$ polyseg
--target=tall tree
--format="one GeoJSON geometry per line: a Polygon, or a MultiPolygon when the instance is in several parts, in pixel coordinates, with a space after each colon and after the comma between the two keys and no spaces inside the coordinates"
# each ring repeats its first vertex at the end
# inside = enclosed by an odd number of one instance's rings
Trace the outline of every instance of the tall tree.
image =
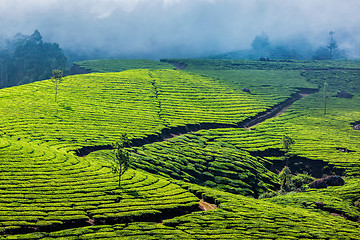
{"type": "Polygon", "coordinates": [[[258,57],[265,57],[263,56],[265,53],[265,49],[270,45],[270,41],[269,38],[265,32],[262,32],[261,35],[257,35],[254,40],[253,40],[251,45],[253,50],[257,53],[258,57]]]}
{"type": "Polygon", "coordinates": [[[130,154],[125,148],[130,146],[131,142],[128,137],[126,133],[123,133],[120,137],[119,141],[116,142],[113,146],[115,149],[115,164],[113,167],[114,172],[119,174],[118,175],[118,179],[119,189],[121,186],[121,176],[127,171],[130,166],[130,154]]]}
{"type": "Polygon", "coordinates": [[[51,78],[52,69],[60,69],[64,70],[66,67],[66,57],[58,44],[54,43],[43,42],[42,37],[39,31],[35,30],[31,36],[22,34],[20,33],[15,35],[14,39],[6,41],[6,45],[0,52],[0,88],[18,85],[51,78]]]}
{"type": "Polygon", "coordinates": [[[55,102],[57,102],[57,95],[58,89],[58,85],[62,80],[63,75],[63,71],[61,70],[55,69],[53,70],[52,71],[52,80],[55,84],[55,102]]]}
{"type": "Polygon", "coordinates": [[[332,31],[329,32],[330,37],[330,41],[328,46],[327,47],[329,50],[329,58],[331,59],[333,58],[333,54],[334,50],[338,48],[338,47],[337,43],[333,37],[333,35],[336,33],[332,31]]]}

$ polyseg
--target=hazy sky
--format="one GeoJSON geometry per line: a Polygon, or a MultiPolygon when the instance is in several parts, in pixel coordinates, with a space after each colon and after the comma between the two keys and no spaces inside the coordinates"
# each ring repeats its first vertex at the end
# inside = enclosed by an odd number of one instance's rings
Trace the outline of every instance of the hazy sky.
{"type": "Polygon", "coordinates": [[[58,42],[62,48],[81,51],[94,50],[106,51],[110,54],[139,57],[192,57],[250,48],[251,42],[256,35],[266,32],[272,41],[300,38],[304,37],[314,44],[326,44],[328,40],[328,34],[330,30],[335,31],[335,36],[340,47],[347,49],[352,49],[355,55],[360,53],[360,0],[183,0],[0,0],[0,37],[10,37],[19,32],[30,34],[36,29],[40,31],[45,41],[58,42]]]}

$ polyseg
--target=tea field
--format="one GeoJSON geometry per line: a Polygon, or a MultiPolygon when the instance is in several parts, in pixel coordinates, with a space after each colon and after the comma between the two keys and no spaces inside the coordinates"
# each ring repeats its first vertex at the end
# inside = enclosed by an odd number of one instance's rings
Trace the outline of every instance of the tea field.
{"type": "Polygon", "coordinates": [[[211,60],[170,59],[159,62],[148,60],[101,60],[78,62],[77,66],[91,73],[65,76],[58,87],[58,97],[55,103],[55,87],[53,81],[48,80],[0,90],[0,239],[253,239],[360,239],[360,131],[353,128],[360,120],[360,63],[355,61],[287,61],[211,60]],[[124,174],[120,188],[113,167],[111,146],[123,133],[128,133],[133,143],[128,149],[132,161],[131,168],[124,174]],[[346,183],[342,186],[331,186],[321,189],[308,188],[308,182],[332,174],[340,174],[346,183]],[[216,209],[204,211],[199,208],[200,199],[216,205],[216,209]],[[285,186],[281,171],[285,166],[289,166],[289,180],[285,186]],[[352,98],[340,98],[337,94],[338,90],[352,93],[352,98]],[[285,136],[293,140],[287,147],[283,142],[285,136]]]}
{"type": "Polygon", "coordinates": [[[170,64],[151,60],[141,59],[129,59],[125,60],[115,59],[101,59],[97,60],[90,60],[78,62],[74,63],[76,68],[86,72],[96,72],[100,73],[109,72],[119,72],[127,70],[136,69],[174,69],[175,67],[170,64]]]}

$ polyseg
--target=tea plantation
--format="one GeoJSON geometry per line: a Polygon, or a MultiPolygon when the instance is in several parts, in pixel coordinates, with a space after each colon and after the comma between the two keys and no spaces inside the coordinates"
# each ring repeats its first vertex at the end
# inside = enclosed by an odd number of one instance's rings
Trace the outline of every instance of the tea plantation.
{"type": "Polygon", "coordinates": [[[320,239],[360,239],[360,132],[354,127],[360,120],[360,63],[355,61],[271,61],[267,62],[244,60],[171,60],[159,62],[147,60],[102,60],[79,62],[78,66],[91,73],[66,76],[59,85],[57,103],[54,98],[55,88],[53,81],[49,80],[0,90],[0,239],[320,239]],[[122,176],[122,186],[118,188],[117,175],[113,170],[112,145],[124,133],[128,133],[133,143],[129,149],[132,167],[122,176]],[[332,174],[342,175],[345,185],[319,189],[309,188],[308,182],[332,174]],[[216,205],[216,209],[204,211],[199,208],[200,199],[216,205]],[[288,181],[284,184],[282,168],[289,167],[288,181]],[[351,93],[351,98],[340,98],[337,91],[345,91],[351,93]],[[285,136],[293,141],[290,145],[283,144],[285,136]]]}

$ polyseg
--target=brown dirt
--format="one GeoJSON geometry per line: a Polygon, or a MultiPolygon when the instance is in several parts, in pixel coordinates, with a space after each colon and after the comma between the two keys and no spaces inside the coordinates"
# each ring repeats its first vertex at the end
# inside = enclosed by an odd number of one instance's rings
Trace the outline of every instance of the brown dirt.
{"type": "MultiPolygon", "coordinates": [[[[291,103],[290,105],[288,105],[282,108],[278,113],[271,117],[269,118],[274,118],[279,116],[287,111],[292,105],[291,103]]],[[[312,94],[306,93],[299,93],[300,98],[297,100],[299,100],[308,96],[312,94]]],[[[257,126],[263,122],[259,122],[259,123],[249,126],[245,127],[246,129],[251,130],[251,128],[253,128],[257,126]]]]}
{"type": "Polygon", "coordinates": [[[216,209],[218,208],[217,205],[208,203],[201,199],[199,203],[200,210],[201,208],[204,212],[205,211],[216,209]]]}

